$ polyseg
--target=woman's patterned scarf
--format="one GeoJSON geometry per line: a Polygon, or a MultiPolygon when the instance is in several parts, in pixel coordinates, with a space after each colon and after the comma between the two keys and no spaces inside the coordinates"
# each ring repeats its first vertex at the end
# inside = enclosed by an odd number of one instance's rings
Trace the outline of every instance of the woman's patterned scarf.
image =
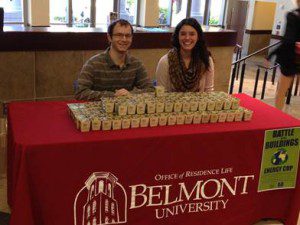
{"type": "Polygon", "coordinates": [[[186,69],[186,68],[183,61],[180,56],[180,54],[177,50],[177,49],[174,48],[169,51],[168,55],[170,80],[173,86],[177,92],[184,92],[188,91],[191,92],[195,92],[199,91],[199,84],[201,77],[201,63],[197,63],[192,58],[192,60],[188,69],[186,69]]]}

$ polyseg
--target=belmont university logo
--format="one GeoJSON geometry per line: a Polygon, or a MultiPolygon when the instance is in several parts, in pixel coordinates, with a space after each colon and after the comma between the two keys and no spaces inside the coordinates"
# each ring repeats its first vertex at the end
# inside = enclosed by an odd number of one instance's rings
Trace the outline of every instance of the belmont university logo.
{"type": "Polygon", "coordinates": [[[92,225],[115,224],[121,224],[127,222],[127,196],[125,190],[123,186],[117,182],[119,180],[114,175],[108,172],[95,172],[89,177],[85,183],[85,185],[78,193],[74,202],[74,225],[92,225]],[[86,201],[83,205],[79,203],[78,199],[83,198],[85,195],[86,201]],[[77,212],[82,212],[81,218],[78,218],[79,216],[77,212]]]}
{"type": "Polygon", "coordinates": [[[113,174],[109,172],[95,172],[91,174],[77,194],[74,201],[74,225],[88,225],[121,224],[128,223],[127,215],[128,211],[142,212],[134,210],[152,211],[153,215],[152,219],[163,220],[177,215],[203,213],[210,211],[214,211],[225,210],[230,207],[231,200],[237,196],[242,195],[248,195],[249,190],[255,190],[254,183],[254,175],[233,175],[233,168],[214,168],[214,169],[194,171],[182,171],[178,173],[168,174],[157,174],[153,176],[153,185],[149,185],[149,180],[147,185],[142,183],[131,185],[125,188],[118,182],[118,178],[113,174]],[[126,190],[131,194],[128,196],[126,190]]]}

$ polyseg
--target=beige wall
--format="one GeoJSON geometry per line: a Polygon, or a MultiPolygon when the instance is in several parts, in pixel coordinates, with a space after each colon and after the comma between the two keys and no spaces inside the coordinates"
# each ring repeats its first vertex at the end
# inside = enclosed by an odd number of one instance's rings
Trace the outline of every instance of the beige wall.
{"type": "MultiPolygon", "coordinates": [[[[249,30],[272,30],[274,21],[275,13],[277,5],[278,0],[248,0],[248,9],[247,16],[246,29],[249,30]]],[[[244,35],[243,42],[243,54],[247,55],[250,54],[250,50],[257,49],[257,47],[255,47],[255,44],[252,40],[251,46],[250,43],[250,38],[252,38],[253,34],[249,34],[245,33],[244,35]]],[[[268,44],[269,46],[269,42],[264,46],[265,48],[268,44]]],[[[257,38],[260,36],[257,36],[253,38],[257,38]]],[[[237,1],[235,0],[228,0],[231,1],[237,1]]]]}
{"type": "MultiPolygon", "coordinates": [[[[100,51],[38,51],[40,52],[0,52],[0,100],[25,99],[64,96],[73,95],[74,91],[73,83],[76,79],[83,65],[88,58],[100,51]]],[[[227,92],[228,88],[231,66],[233,47],[214,47],[210,49],[215,62],[215,90],[222,90],[227,92]]],[[[154,78],[157,63],[162,56],[167,53],[168,49],[137,49],[130,51],[132,55],[137,57],[143,61],[151,79],[156,79],[154,78]]]]}
{"type": "MultiPolygon", "coordinates": [[[[276,8],[277,4],[276,2],[255,1],[254,11],[253,15],[252,26],[250,29],[251,31],[256,30],[267,30],[271,31],[272,30],[274,21],[276,8]]],[[[254,34],[250,33],[252,34],[245,34],[244,37],[244,43],[247,42],[247,54],[250,54],[256,51],[268,46],[270,43],[271,38],[271,34],[254,34]]],[[[260,54],[265,54],[264,52],[260,54]]]]}
{"type": "Polygon", "coordinates": [[[276,9],[276,3],[272,2],[266,2],[256,1],[255,4],[254,13],[253,17],[252,30],[272,30],[273,26],[275,13],[276,9]]]}
{"type": "Polygon", "coordinates": [[[228,92],[229,84],[231,73],[231,66],[234,48],[235,47],[213,47],[209,49],[211,51],[213,59],[214,59],[215,71],[215,91],[221,91],[228,92]]]}
{"type": "Polygon", "coordinates": [[[156,67],[158,62],[163,55],[167,53],[169,49],[142,49],[144,50],[137,49],[133,49],[135,50],[131,50],[131,54],[136,57],[142,60],[144,64],[147,71],[148,75],[151,79],[156,79],[155,76],[156,67]]]}
{"type": "Polygon", "coordinates": [[[1,52],[0,55],[0,100],[12,99],[25,98],[30,98],[34,97],[35,70],[35,66],[34,64],[35,60],[35,56],[34,52],[1,52]]]}
{"type": "MultiPolygon", "coordinates": [[[[250,34],[249,46],[248,53],[250,54],[263,48],[269,45],[271,37],[271,34],[252,34],[251,36],[250,34]]],[[[267,52],[262,52],[261,55],[265,55],[266,53],[267,52]]]]}

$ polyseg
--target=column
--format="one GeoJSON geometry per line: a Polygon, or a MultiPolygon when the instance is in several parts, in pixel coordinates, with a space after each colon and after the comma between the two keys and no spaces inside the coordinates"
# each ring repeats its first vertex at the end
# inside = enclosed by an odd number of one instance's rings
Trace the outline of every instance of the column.
{"type": "Polygon", "coordinates": [[[201,12],[202,10],[202,12],[204,11],[203,8],[201,11],[201,6],[201,1],[197,0],[192,0],[191,15],[191,17],[195,18],[198,22],[199,21],[200,24],[204,23],[203,22],[203,16],[205,15],[201,15],[201,12]]]}
{"type": "Polygon", "coordinates": [[[50,24],[50,17],[49,0],[28,0],[28,22],[30,26],[49,26],[50,24]]]}
{"type": "Polygon", "coordinates": [[[140,7],[140,23],[139,25],[147,27],[156,27],[160,24],[158,24],[159,12],[159,7],[158,0],[141,0],[140,7]]]}

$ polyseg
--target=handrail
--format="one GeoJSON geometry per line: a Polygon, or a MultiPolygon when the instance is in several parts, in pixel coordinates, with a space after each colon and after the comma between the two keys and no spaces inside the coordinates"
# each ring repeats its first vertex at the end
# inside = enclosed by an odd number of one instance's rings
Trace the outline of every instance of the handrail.
{"type": "Polygon", "coordinates": [[[242,61],[243,61],[255,55],[268,49],[277,45],[281,43],[281,41],[279,41],[273,44],[263,48],[249,55],[244,57],[245,58],[242,58],[232,63],[232,65],[234,65],[241,62],[242,61]]]}
{"type": "MultiPolygon", "coordinates": [[[[280,44],[282,42],[280,41],[277,42],[261,49],[243,58],[239,57],[240,58],[239,60],[237,56],[236,59],[236,61],[232,63],[232,67],[233,66],[231,78],[229,92],[231,94],[233,93],[234,83],[235,78],[236,80],[240,79],[239,92],[240,93],[242,92],[243,86],[244,76],[246,68],[246,59],[247,59],[270,48],[280,44]],[[239,71],[241,62],[243,62],[242,67],[240,78],[239,77],[239,71]]],[[[267,76],[268,70],[274,69],[273,70],[272,83],[274,83],[275,75],[276,75],[276,71],[275,71],[278,66],[278,65],[275,64],[275,65],[269,68],[268,68],[264,66],[258,65],[257,78],[256,80],[258,81],[259,73],[260,68],[264,68],[266,71],[265,70],[266,75],[265,76],[264,82],[265,84],[267,76]]],[[[239,51],[240,50],[238,45],[236,45],[236,49],[237,47],[239,51]]],[[[239,55],[240,56],[241,55],[237,53],[237,55],[239,55]]],[[[256,90],[257,87],[255,87],[256,90]]],[[[254,93],[256,92],[255,90],[254,93]]]]}
{"type": "Polygon", "coordinates": [[[242,47],[242,46],[238,44],[237,43],[235,47],[241,49],[242,47]]]}
{"type": "Polygon", "coordinates": [[[279,66],[278,62],[277,64],[276,62],[273,66],[269,67],[267,67],[263,65],[256,65],[260,68],[262,68],[267,70],[271,70],[279,66]]]}
{"type": "MultiPolygon", "coordinates": [[[[237,44],[236,44],[234,52],[235,50],[236,54],[235,60],[237,60],[241,59],[242,55],[242,51],[243,47],[241,45],[237,44]]],[[[238,80],[238,76],[240,69],[240,64],[238,64],[237,73],[236,79],[238,80]]]]}

